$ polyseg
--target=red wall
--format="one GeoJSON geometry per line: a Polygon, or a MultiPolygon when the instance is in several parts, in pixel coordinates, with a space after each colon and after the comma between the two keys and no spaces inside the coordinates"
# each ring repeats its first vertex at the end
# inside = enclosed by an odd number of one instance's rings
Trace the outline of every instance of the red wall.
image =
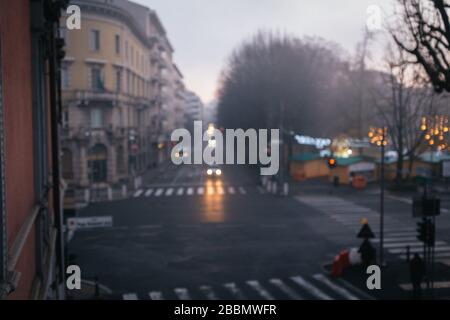
{"type": "MultiPolygon", "coordinates": [[[[26,217],[30,212],[34,204],[33,149],[32,110],[30,27],[30,15],[29,0],[16,0],[12,1],[0,0],[0,37],[2,54],[3,98],[5,112],[4,119],[5,123],[6,185],[6,196],[8,243],[10,247],[26,217]]],[[[34,241],[34,231],[29,237],[16,269],[22,273],[18,289],[8,298],[23,299],[28,298],[35,272],[34,241]]]]}

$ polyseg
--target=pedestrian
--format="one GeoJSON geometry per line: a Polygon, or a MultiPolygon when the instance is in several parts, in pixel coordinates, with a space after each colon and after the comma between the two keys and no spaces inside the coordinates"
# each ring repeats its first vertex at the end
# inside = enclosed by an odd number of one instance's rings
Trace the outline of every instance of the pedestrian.
{"type": "Polygon", "coordinates": [[[413,258],[410,262],[410,274],[411,280],[413,287],[413,299],[421,299],[422,297],[422,291],[421,284],[425,275],[425,265],[422,259],[419,255],[418,253],[415,253],[413,258]]]}

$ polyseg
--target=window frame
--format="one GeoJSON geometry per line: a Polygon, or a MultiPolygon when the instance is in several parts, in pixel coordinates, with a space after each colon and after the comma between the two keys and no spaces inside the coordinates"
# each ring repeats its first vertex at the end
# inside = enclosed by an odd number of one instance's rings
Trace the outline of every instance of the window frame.
{"type": "Polygon", "coordinates": [[[71,84],[70,70],[70,65],[66,64],[63,64],[61,67],[61,87],[63,90],[67,90],[70,89],[71,84]]]}
{"type": "Polygon", "coordinates": [[[89,34],[90,40],[90,50],[93,52],[99,52],[101,48],[100,34],[100,30],[96,29],[91,29],[89,34]]]}
{"type": "Polygon", "coordinates": [[[100,108],[91,108],[89,114],[89,124],[91,129],[100,129],[104,127],[104,117],[103,110],[100,108]],[[95,116],[99,116],[97,120],[95,116]],[[96,123],[97,121],[98,119],[98,123],[96,123]]]}
{"type": "Polygon", "coordinates": [[[117,34],[115,36],[115,51],[116,55],[120,55],[121,53],[121,41],[120,36],[121,35],[117,34]]]}
{"type": "Polygon", "coordinates": [[[103,66],[96,65],[92,65],[90,66],[89,67],[90,87],[90,89],[93,91],[103,91],[105,90],[104,68],[103,66]],[[94,82],[93,71],[96,70],[98,71],[99,81],[102,83],[103,87],[102,89],[99,85],[98,79],[96,82],[97,82],[94,87],[94,82]]]}

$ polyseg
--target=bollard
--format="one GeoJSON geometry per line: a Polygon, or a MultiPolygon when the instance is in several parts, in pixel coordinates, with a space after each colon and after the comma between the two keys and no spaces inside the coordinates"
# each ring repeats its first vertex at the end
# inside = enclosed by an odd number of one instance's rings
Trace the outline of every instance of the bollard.
{"type": "Polygon", "coordinates": [[[289,192],[289,185],[286,181],[284,184],[284,187],[283,192],[284,196],[288,196],[289,192]]]}
{"type": "Polygon", "coordinates": [[[122,197],[125,198],[127,197],[127,187],[126,185],[122,185],[122,197]]]}
{"type": "Polygon", "coordinates": [[[90,201],[90,191],[89,189],[85,189],[84,192],[84,199],[86,203],[89,203],[90,201]]]}

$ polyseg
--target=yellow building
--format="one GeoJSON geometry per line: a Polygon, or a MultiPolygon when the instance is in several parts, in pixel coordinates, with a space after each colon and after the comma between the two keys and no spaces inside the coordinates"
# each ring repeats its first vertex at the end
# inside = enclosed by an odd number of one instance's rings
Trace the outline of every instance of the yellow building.
{"type": "Polygon", "coordinates": [[[171,116],[170,111],[181,113],[175,102],[164,97],[164,92],[169,91],[174,95],[183,88],[181,74],[173,75],[172,49],[161,24],[155,12],[143,6],[124,0],[109,2],[78,0],[70,3],[81,7],[81,30],[66,30],[62,27],[63,34],[66,41],[66,56],[62,67],[63,111],[63,165],[64,177],[73,188],[94,188],[106,189],[119,185],[138,186],[142,180],[141,175],[145,169],[161,160],[158,145],[167,139],[169,128],[164,124],[171,116]],[[169,73],[171,77],[164,77],[164,73],[169,73]]]}
{"type": "Polygon", "coordinates": [[[305,153],[296,155],[291,158],[290,167],[290,173],[293,179],[297,181],[314,178],[327,177],[329,172],[329,169],[325,160],[317,154],[309,153],[305,153]]]}

